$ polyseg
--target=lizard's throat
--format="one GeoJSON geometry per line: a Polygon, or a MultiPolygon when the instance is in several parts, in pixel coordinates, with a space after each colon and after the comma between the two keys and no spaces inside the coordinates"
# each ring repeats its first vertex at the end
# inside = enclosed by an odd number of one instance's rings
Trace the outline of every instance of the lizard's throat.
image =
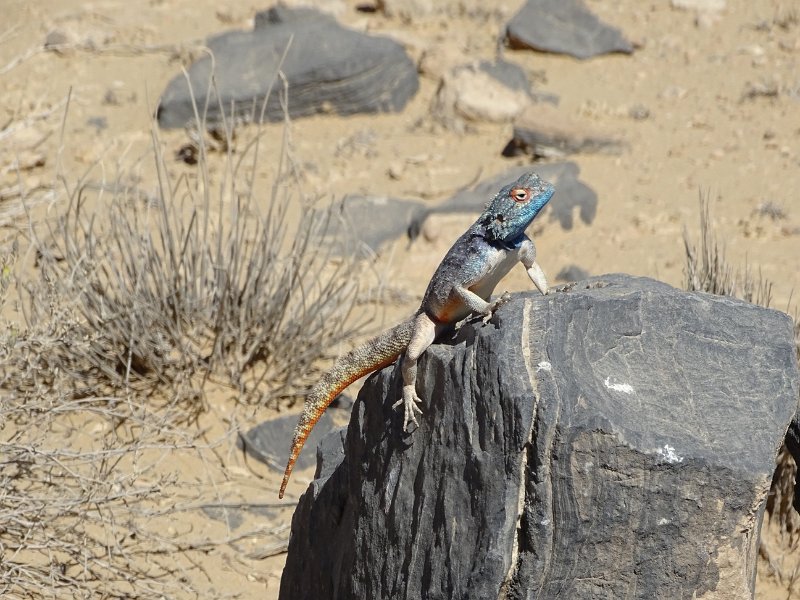
{"type": "Polygon", "coordinates": [[[486,236],[489,241],[507,247],[515,247],[523,238],[527,224],[518,224],[511,221],[507,221],[501,222],[494,219],[486,228],[486,236]]]}

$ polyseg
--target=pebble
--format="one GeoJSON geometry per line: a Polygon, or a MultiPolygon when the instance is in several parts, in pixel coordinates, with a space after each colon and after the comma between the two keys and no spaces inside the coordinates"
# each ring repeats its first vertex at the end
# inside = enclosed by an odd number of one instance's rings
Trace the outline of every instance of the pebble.
{"type": "Polygon", "coordinates": [[[693,10],[709,12],[718,12],[724,10],[726,7],[726,0],[671,0],[671,7],[683,10],[693,10]]]}

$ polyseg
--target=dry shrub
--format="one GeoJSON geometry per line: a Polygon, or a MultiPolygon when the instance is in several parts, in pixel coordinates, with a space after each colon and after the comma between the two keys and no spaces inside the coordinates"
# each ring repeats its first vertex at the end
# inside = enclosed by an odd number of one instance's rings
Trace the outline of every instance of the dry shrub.
{"type": "Polygon", "coordinates": [[[29,370],[16,370],[11,386],[18,389],[35,388],[41,378],[57,372],[76,384],[76,395],[106,394],[110,389],[148,391],[166,386],[192,396],[199,391],[195,375],[212,376],[240,391],[242,401],[293,398],[316,378],[315,364],[334,346],[363,332],[368,319],[351,314],[357,300],[369,295],[358,287],[356,262],[353,253],[339,252],[336,258],[327,232],[338,215],[334,207],[318,208],[318,199],[298,195],[293,166],[283,153],[268,199],[259,198],[255,189],[260,131],[238,156],[229,129],[223,182],[211,181],[202,135],[196,170],[172,177],[158,138],[153,139],[159,190],[149,195],[136,184],[142,176],[121,171],[113,181],[90,181],[87,175],[72,188],[65,186],[66,208],[57,223],[33,228],[41,281],[27,284],[27,324],[50,323],[59,330],[47,337],[48,355],[44,358],[34,339],[27,339],[29,361],[47,361],[29,370]]]}
{"type": "Polygon", "coordinates": [[[684,288],[690,291],[699,291],[726,296],[736,297],[761,306],[769,307],[771,300],[772,284],[760,275],[756,278],[747,265],[743,271],[733,268],[727,261],[714,233],[710,218],[708,196],[700,194],[700,241],[699,248],[694,245],[689,238],[688,233],[684,232],[684,242],[686,257],[684,288]]]}
{"type": "Polygon", "coordinates": [[[6,399],[0,408],[0,597],[29,598],[54,597],[161,598],[192,590],[178,572],[174,562],[158,559],[167,549],[144,528],[138,514],[142,507],[156,500],[167,483],[167,475],[155,473],[153,455],[170,453],[176,448],[196,444],[191,435],[168,425],[174,411],[151,414],[146,407],[116,398],[73,400],[52,393],[38,398],[28,397],[21,401],[6,399]]]}
{"type": "MultiPolygon", "coordinates": [[[[198,136],[197,165],[192,170],[169,163],[158,135],[153,136],[155,191],[145,189],[146,174],[117,165],[116,176],[106,179],[104,164],[95,164],[74,184],[60,173],[51,210],[58,218],[30,223],[28,256],[36,256],[33,276],[21,275],[18,247],[0,253],[0,310],[12,294],[24,318],[0,324],[0,597],[96,597],[121,598],[206,597],[184,570],[203,568],[177,553],[204,552],[231,539],[187,541],[164,536],[163,502],[182,495],[191,511],[207,506],[207,486],[187,483],[165,465],[178,451],[192,452],[198,462],[218,465],[214,476],[231,482],[224,457],[205,438],[206,432],[192,424],[203,407],[202,393],[210,378],[233,389],[237,402],[271,402],[294,397],[316,379],[318,360],[328,357],[339,343],[362,333],[369,320],[360,308],[358,319],[351,312],[369,297],[353,274],[364,272],[348,252],[334,254],[328,228],[338,219],[336,208],[319,208],[317,198],[303,196],[287,149],[288,123],[278,164],[270,165],[273,180],[265,199],[257,190],[261,128],[236,150],[231,127],[223,127],[227,140],[221,176],[212,177],[203,135],[198,136]]],[[[238,427],[232,417],[220,441],[230,456],[238,427]]]]}

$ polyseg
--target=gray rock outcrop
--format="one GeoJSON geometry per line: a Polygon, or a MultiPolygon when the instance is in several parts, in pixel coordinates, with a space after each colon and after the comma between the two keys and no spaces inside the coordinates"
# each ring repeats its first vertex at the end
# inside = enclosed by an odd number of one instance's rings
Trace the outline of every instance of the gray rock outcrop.
{"type": "Polygon", "coordinates": [[[417,386],[424,403],[419,429],[409,436],[401,431],[402,415],[390,408],[400,395],[400,369],[390,366],[368,379],[356,402],[346,437],[327,438],[323,468],[297,505],[280,595],[281,599],[558,598],[751,598],[761,518],[777,451],[798,404],[798,376],[791,322],[787,315],[728,298],[680,291],[652,280],[610,274],[560,288],[547,297],[525,292],[500,308],[489,325],[472,321],[428,349],[420,361],[417,386]]]}
{"type": "Polygon", "coordinates": [[[265,120],[279,120],[285,117],[281,99],[283,83],[276,77],[284,51],[286,55],[281,68],[288,85],[289,94],[287,110],[290,117],[295,118],[324,112],[342,115],[400,111],[419,88],[417,69],[400,44],[387,38],[370,36],[342,27],[331,17],[310,9],[292,9],[276,7],[256,15],[253,31],[232,31],[209,39],[207,45],[215,57],[205,56],[188,68],[188,83],[182,72],[173,78],[162,95],[157,112],[158,124],[165,128],[183,127],[196,120],[192,101],[192,90],[200,116],[205,115],[206,124],[218,124],[222,119],[223,110],[228,120],[259,121],[265,97],[270,93],[265,112],[265,120]],[[216,85],[211,86],[212,67],[216,85]]]}

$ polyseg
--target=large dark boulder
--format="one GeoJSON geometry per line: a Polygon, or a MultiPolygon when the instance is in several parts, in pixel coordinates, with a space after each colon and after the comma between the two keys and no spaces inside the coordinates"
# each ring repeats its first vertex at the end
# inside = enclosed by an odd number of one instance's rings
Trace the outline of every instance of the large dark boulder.
{"type": "Polygon", "coordinates": [[[182,72],[172,79],[161,97],[157,115],[159,126],[166,128],[182,127],[196,119],[191,97],[193,93],[201,119],[205,113],[206,124],[221,123],[223,108],[227,120],[260,121],[263,102],[269,91],[265,114],[267,121],[285,118],[282,103],[283,83],[277,76],[282,56],[286,54],[282,67],[289,93],[287,110],[290,117],[295,118],[325,112],[346,114],[400,111],[417,91],[419,84],[415,66],[401,45],[387,38],[372,36],[341,27],[332,17],[310,9],[292,9],[276,7],[256,15],[253,31],[232,31],[209,39],[207,45],[215,57],[205,56],[188,68],[188,81],[182,72]],[[212,67],[215,80],[211,87],[212,67]]]}
{"type": "Polygon", "coordinates": [[[391,366],[369,378],[360,394],[338,460],[330,438],[323,471],[304,494],[296,510],[280,595],[281,599],[558,598],[751,598],[760,524],[777,450],[798,404],[798,377],[791,322],[787,315],[728,298],[680,291],[652,280],[612,274],[564,287],[544,298],[533,292],[515,296],[487,326],[476,320],[430,348],[420,361],[417,388],[425,403],[419,429],[410,436],[401,432],[402,415],[390,408],[400,395],[400,370],[391,366]]]}

